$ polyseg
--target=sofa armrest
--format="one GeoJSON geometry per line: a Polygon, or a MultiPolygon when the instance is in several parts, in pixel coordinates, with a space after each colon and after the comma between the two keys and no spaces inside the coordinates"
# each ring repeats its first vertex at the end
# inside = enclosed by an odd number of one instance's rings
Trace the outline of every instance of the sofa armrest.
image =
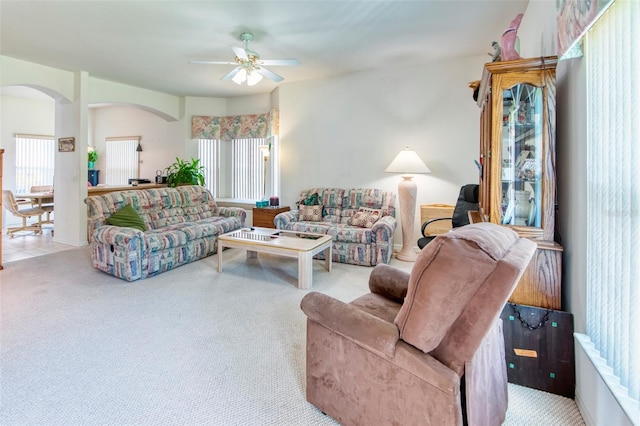
{"type": "Polygon", "coordinates": [[[95,228],[93,232],[89,237],[90,242],[94,242],[104,244],[118,246],[124,246],[129,245],[133,240],[139,242],[139,247],[143,247],[144,235],[142,231],[134,228],[114,226],[112,225],[103,225],[95,228]]]}
{"type": "Polygon", "coordinates": [[[301,300],[301,308],[308,318],[364,348],[387,358],[393,358],[396,346],[399,337],[399,330],[395,325],[359,309],[355,306],[343,302],[321,293],[311,292],[301,300]]]}
{"type": "Polygon", "coordinates": [[[372,232],[375,237],[377,241],[385,241],[389,242],[393,240],[393,236],[397,225],[397,221],[395,217],[391,216],[384,216],[374,223],[372,228],[372,232]]]}
{"type": "Polygon", "coordinates": [[[378,294],[386,298],[402,304],[407,293],[407,289],[409,281],[410,274],[406,272],[384,264],[377,264],[371,272],[369,279],[369,288],[372,293],[378,294]]]}
{"type": "Polygon", "coordinates": [[[293,222],[297,222],[299,217],[299,210],[292,210],[280,213],[276,215],[274,219],[274,223],[277,229],[289,229],[289,224],[293,222]]]}
{"type": "Polygon", "coordinates": [[[227,217],[238,217],[241,221],[242,226],[244,226],[246,218],[246,210],[242,208],[236,207],[216,207],[213,213],[218,216],[227,217]]]}

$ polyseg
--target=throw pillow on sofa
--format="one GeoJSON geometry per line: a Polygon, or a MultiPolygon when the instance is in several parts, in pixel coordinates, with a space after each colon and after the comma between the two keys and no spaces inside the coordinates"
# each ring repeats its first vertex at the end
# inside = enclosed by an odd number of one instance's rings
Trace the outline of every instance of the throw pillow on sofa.
{"type": "Polygon", "coordinates": [[[302,206],[303,205],[308,206],[317,205],[321,205],[321,203],[319,197],[319,195],[316,191],[315,193],[308,195],[305,199],[298,201],[298,206],[302,206]]]}
{"type": "Polygon", "coordinates": [[[368,228],[372,228],[375,223],[382,217],[382,209],[360,208],[352,217],[349,222],[350,226],[354,226],[368,228]]]}
{"type": "Polygon", "coordinates": [[[118,226],[123,227],[129,227],[137,229],[143,232],[146,231],[146,226],[144,222],[129,203],[122,208],[118,211],[106,219],[106,222],[110,225],[118,226]]]}
{"type": "Polygon", "coordinates": [[[322,217],[323,205],[300,205],[299,210],[299,221],[322,221],[322,217]]]}

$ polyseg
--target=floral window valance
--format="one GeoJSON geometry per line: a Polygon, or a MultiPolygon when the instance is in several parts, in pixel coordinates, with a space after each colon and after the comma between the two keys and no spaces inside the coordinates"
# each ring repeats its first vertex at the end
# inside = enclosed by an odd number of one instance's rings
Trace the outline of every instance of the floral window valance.
{"type": "Polygon", "coordinates": [[[255,138],[266,138],[272,136],[277,135],[279,131],[279,110],[273,110],[268,113],[262,114],[219,117],[207,116],[192,116],[191,135],[192,139],[208,139],[225,140],[255,138]]]}

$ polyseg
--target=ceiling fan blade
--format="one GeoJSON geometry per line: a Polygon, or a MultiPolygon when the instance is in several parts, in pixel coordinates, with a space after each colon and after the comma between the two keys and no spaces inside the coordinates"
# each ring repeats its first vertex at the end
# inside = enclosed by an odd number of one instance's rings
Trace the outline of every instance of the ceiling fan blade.
{"type": "Polygon", "coordinates": [[[194,64],[204,64],[223,65],[237,65],[236,62],[226,61],[210,61],[196,60],[192,60],[188,62],[194,64]]]}
{"type": "Polygon", "coordinates": [[[231,48],[233,51],[236,57],[243,60],[248,60],[248,57],[246,53],[245,49],[237,47],[233,47],[233,45],[231,48]]]}
{"type": "Polygon", "coordinates": [[[289,58],[285,59],[271,59],[259,60],[258,63],[262,65],[275,66],[290,66],[299,65],[300,63],[301,62],[297,59],[293,58],[289,58]]]}
{"type": "Polygon", "coordinates": [[[239,67],[237,67],[222,77],[221,80],[230,80],[243,68],[239,67]]]}
{"type": "Polygon", "coordinates": [[[275,82],[279,82],[284,80],[284,78],[277,74],[263,67],[258,67],[257,69],[256,67],[256,71],[262,75],[274,81],[275,82]]]}

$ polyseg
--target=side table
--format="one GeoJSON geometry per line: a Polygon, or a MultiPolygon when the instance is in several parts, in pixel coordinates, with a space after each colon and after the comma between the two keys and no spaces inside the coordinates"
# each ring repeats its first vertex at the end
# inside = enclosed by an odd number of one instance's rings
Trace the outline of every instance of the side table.
{"type": "Polygon", "coordinates": [[[275,228],[274,223],[274,219],[277,214],[291,210],[290,207],[270,207],[253,208],[253,227],[271,228],[275,228]]]}

